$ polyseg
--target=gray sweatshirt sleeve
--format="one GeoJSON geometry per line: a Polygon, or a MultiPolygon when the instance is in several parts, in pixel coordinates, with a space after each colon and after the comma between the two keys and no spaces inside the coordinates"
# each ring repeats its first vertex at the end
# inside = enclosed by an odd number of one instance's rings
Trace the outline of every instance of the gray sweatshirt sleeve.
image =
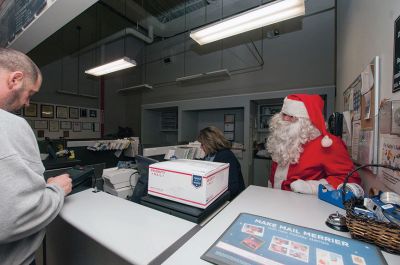
{"type": "Polygon", "coordinates": [[[29,161],[25,161],[17,155],[11,155],[11,156],[0,158],[0,162],[2,186],[2,191],[0,194],[0,244],[12,242],[36,233],[47,226],[57,215],[61,209],[64,201],[64,191],[59,187],[55,185],[46,185],[43,176],[38,175],[33,169],[29,161]]]}
{"type": "Polygon", "coordinates": [[[41,160],[37,142],[32,130],[25,120],[0,109],[0,182],[1,186],[0,195],[0,245],[17,241],[37,233],[44,228],[55,218],[62,208],[64,201],[64,191],[59,187],[55,185],[47,185],[43,176],[44,168],[41,160]]]}

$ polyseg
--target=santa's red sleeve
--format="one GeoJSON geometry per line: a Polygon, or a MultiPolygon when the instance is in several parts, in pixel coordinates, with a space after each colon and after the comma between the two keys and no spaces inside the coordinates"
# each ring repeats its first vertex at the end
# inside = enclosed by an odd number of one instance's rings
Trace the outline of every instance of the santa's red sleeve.
{"type": "MultiPolygon", "coordinates": [[[[326,174],[328,183],[336,189],[339,184],[343,183],[348,173],[354,169],[354,165],[352,161],[344,143],[341,138],[337,137],[333,135],[328,136],[333,140],[333,144],[329,147],[326,148],[322,147],[322,151],[324,155],[324,161],[323,165],[325,169],[326,174]]],[[[349,179],[348,183],[355,183],[360,184],[361,180],[359,174],[355,171],[349,179]]]]}

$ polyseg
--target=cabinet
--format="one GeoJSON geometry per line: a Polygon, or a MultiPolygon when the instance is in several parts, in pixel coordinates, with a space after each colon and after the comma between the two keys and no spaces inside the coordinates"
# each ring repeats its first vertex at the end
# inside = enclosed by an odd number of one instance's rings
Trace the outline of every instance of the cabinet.
{"type": "Polygon", "coordinates": [[[279,113],[281,109],[282,105],[280,104],[273,105],[267,104],[261,104],[263,105],[259,105],[258,112],[258,131],[268,131],[268,126],[270,118],[277,113],[279,113]]]}
{"type": "Polygon", "coordinates": [[[259,158],[254,158],[253,163],[254,163],[253,178],[253,185],[265,187],[268,187],[268,183],[270,171],[271,171],[272,160],[267,158],[263,159],[259,158]]]}

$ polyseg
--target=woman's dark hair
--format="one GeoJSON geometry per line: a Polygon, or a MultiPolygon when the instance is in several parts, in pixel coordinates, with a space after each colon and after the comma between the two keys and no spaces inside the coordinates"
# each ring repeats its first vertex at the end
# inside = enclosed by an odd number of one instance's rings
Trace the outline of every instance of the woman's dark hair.
{"type": "Polygon", "coordinates": [[[201,130],[199,135],[197,139],[202,145],[203,149],[206,154],[206,155],[211,154],[223,149],[229,149],[231,148],[231,144],[224,136],[221,130],[213,126],[209,126],[201,130]]]}

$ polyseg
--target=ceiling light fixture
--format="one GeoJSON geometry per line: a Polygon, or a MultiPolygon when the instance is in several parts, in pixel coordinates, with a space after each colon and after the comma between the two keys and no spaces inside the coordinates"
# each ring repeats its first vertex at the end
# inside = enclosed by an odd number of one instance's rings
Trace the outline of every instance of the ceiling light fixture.
{"type": "Polygon", "coordinates": [[[176,78],[176,82],[178,82],[182,83],[195,81],[200,80],[207,80],[228,79],[232,76],[231,75],[228,69],[222,69],[220,70],[219,70],[203,73],[186,76],[176,78]]]}
{"type": "Polygon", "coordinates": [[[201,45],[216,41],[222,39],[248,31],[279,22],[305,14],[305,9],[304,0],[279,0],[258,7],[237,15],[228,18],[204,27],[193,31],[189,34],[191,38],[201,45]]]}
{"type": "Polygon", "coordinates": [[[124,58],[105,64],[101,65],[91,69],[85,71],[86,74],[94,75],[95,76],[99,76],[114,72],[128,68],[136,66],[136,61],[131,59],[127,57],[122,57],[124,58]]]}

